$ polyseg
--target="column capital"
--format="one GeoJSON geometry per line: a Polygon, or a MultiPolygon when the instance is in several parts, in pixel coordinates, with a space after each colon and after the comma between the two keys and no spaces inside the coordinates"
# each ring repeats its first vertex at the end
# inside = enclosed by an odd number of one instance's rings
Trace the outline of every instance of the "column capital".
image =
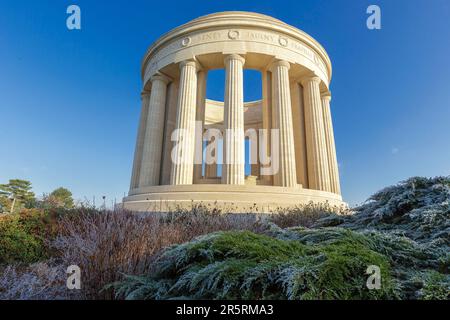
{"type": "Polygon", "coordinates": [[[321,98],[328,101],[331,101],[331,93],[330,91],[326,91],[322,93],[321,94],[321,98]]]}
{"type": "Polygon", "coordinates": [[[172,79],[165,75],[158,73],[154,75],[153,75],[150,79],[152,83],[155,81],[161,81],[165,83],[167,85],[172,79]]]}
{"type": "Polygon", "coordinates": [[[317,76],[313,75],[315,76],[308,76],[301,79],[300,78],[300,83],[303,85],[307,83],[314,82],[319,84],[321,81],[321,79],[317,76]]]}
{"type": "Polygon", "coordinates": [[[204,73],[205,75],[207,74],[209,70],[208,68],[203,66],[203,65],[198,64],[198,67],[197,72],[200,73],[204,73]]]}
{"type": "Polygon", "coordinates": [[[290,63],[284,60],[276,60],[269,64],[269,65],[267,69],[270,71],[273,71],[273,69],[280,66],[288,68],[289,71],[290,67],[290,63]]]}
{"type": "Polygon", "coordinates": [[[191,66],[195,67],[196,71],[199,71],[201,68],[201,66],[197,61],[193,60],[184,60],[179,63],[180,70],[181,69],[186,66],[191,66]]]}
{"type": "Polygon", "coordinates": [[[150,97],[150,93],[152,92],[143,90],[141,93],[141,99],[145,98],[150,97]]]}
{"type": "Polygon", "coordinates": [[[241,62],[243,64],[245,64],[245,58],[240,55],[236,54],[227,54],[224,59],[225,63],[229,60],[237,60],[241,62]]]}

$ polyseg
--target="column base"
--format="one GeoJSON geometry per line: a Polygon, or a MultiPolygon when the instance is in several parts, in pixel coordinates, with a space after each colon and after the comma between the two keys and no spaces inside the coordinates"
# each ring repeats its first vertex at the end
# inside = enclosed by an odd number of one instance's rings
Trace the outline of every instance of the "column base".
{"type": "Polygon", "coordinates": [[[195,185],[171,185],[147,187],[131,190],[129,196],[123,199],[123,204],[124,208],[132,211],[147,212],[164,212],[173,211],[177,209],[189,209],[196,205],[201,205],[213,209],[218,209],[224,212],[240,213],[271,212],[275,212],[279,209],[285,209],[292,208],[310,203],[323,204],[327,203],[331,206],[346,207],[346,203],[342,201],[342,196],[328,192],[308,189],[304,189],[300,186],[293,188],[270,186],[234,185],[210,184],[197,184],[195,185]]]}

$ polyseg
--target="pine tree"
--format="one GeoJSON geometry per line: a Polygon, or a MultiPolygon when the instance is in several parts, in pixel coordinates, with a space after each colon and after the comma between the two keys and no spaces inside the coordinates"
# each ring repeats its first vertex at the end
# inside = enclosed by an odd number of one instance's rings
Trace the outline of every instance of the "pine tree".
{"type": "MultiPolygon", "coordinates": [[[[10,207],[9,211],[12,213],[15,209],[19,209],[23,207],[30,208],[34,206],[35,202],[35,194],[31,191],[32,187],[30,182],[26,180],[16,179],[11,179],[8,184],[0,184],[0,195],[2,206],[10,202],[10,207]]],[[[2,209],[5,210],[5,208],[2,209]]]]}

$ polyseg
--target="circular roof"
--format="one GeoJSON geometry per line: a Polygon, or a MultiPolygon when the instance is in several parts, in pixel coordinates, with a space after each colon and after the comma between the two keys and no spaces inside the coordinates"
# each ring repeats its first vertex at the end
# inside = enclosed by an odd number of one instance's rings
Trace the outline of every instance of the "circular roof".
{"type": "Polygon", "coordinates": [[[331,63],[330,58],[321,44],[308,34],[301,30],[277,19],[267,15],[258,13],[242,11],[225,11],[205,15],[192,20],[164,34],[149,47],[142,61],[142,72],[144,72],[145,66],[150,57],[164,44],[175,38],[181,37],[185,34],[195,31],[213,27],[257,27],[275,31],[288,35],[300,41],[305,43],[317,53],[321,57],[327,66],[329,79],[331,79],[331,63]]]}

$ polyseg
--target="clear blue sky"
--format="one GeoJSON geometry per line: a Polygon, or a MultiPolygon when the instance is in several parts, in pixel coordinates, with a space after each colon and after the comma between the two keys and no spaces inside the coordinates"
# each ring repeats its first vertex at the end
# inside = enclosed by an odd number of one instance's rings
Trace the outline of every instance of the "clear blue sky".
{"type": "MultiPolygon", "coordinates": [[[[394,1],[364,0],[308,1],[304,0],[238,1],[196,0],[192,1],[162,1],[155,6],[153,1],[90,1],[82,0],[62,1],[4,1],[0,2],[0,184],[11,178],[30,179],[38,196],[61,186],[69,188],[78,199],[106,196],[108,203],[115,197],[119,200],[128,189],[140,106],[140,61],[148,46],[161,35],[172,28],[204,14],[227,10],[243,10],[263,13],[276,17],[309,33],[325,47],[333,63],[332,108],[338,157],[344,198],[352,204],[361,202],[378,189],[414,175],[450,175],[450,0],[398,0],[394,1]],[[66,27],[66,7],[71,4],[80,5],[82,13],[82,31],[69,31],[66,27]],[[366,28],[366,8],[371,4],[380,5],[382,12],[382,30],[372,32],[366,28]]],[[[259,89],[245,92],[247,100],[259,95],[259,89]]],[[[220,87],[209,86],[208,96],[214,98],[220,87]]]]}

